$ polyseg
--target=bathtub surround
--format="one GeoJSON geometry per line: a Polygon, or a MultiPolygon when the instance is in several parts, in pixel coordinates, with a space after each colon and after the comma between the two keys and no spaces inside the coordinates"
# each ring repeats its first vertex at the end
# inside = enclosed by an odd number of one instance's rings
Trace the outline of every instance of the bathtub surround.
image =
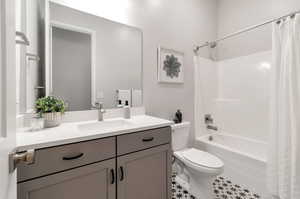
{"type": "Polygon", "coordinates": [[[265,51],[249,55],[217,62],[218,74],[218,95],[214,102],[216,114],[216,125],[224,132],[262,141],[267,141],[267,139],[269,128],[269,119],[270,73],[272,61],[272,51],[265,51]]]}
{"type": "Polygon", "coordinates": [[[207,133],[208,133],[205,122],[205,114],[211,114],[212,117],[215,117],[216,113],[214,103],[214,99],[218,98],[217,97],[218,91],[218,85],[217,66],[216,62],[206,58],[203,58],[199,56],[195,56],[194,61],[195,65],[194,70],[195,88],[194,86],[195,100],[195,112],[194,116],[195,120],[195,133],[196,137],[198,137],[207,133]]]}
{"type": "Polygon", "coordinates": [[[206,129],[204,118],[204,114],[211,114],[214,119],[214,123],[218,128],[220,132],[231,134],[261,141],[267,141],[269,126],[269,117],[270,75],[272,59],[272,51],[266,51],[254,54],[221,61],[213,61],[199,56],[194,58],[195,62],[195,111],[196,137],[213,132],[206,129]]]}
{"type": "Polygon", "coordinates": [[[220,157],[225,164],[224,175],[240,185],[248,188],[262,196],[267,195],[266,190],[266,154],[267,148],[266,143],[268,139],[269,126],[270,74],[271,72],[272,54],[271,50],[254,54],[221,61],[214,61],[200,57],[195,57],[195,111],[196,147],[220,157]],[[207,129],[204,120],[204,114],[211,114],[214,119],[214,125],[218,127],[218,132],[207,129]],[[213,134],[213,141],[209,141],[209,135],[213,134]]]}
{"type": "Polygon", "coordinates": [[[300,98],[300,57],[300,15],[298,14],[294,16],[273,24],[273,57],[274,61],[272,77],[272,82],[273,86],[271,91],[271,129],[269,138],[268,175],[268,187],[271,194],[282,199],[296,199],[300,198],[300,164],[299,160],[300,154],[300,138],[299,134],[300,130],[300,106],[299,102],[300,98]]]}

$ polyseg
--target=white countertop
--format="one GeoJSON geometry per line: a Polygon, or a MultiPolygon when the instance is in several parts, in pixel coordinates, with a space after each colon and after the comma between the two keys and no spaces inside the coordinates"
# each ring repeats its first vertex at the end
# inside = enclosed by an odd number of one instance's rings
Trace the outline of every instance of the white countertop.
{"type": "MultiPolygon", "coordinates": [[[[36,131],[32,132],[27,129],[19,129],[17,133],[17,142],[16,151],[24,151],[30,149],[37,149],[55,146],[89,140],[124,134],[129,133],[151,129],[169,126],[174,123],[167,120],[149,116],[145,115],[137,115],[139,116],[134,116],[130,119],[126,120],[130,123],[129,125],[110,128],[101,129],[93,131],[83,131],[78,128],[78,125],[98,122],[95,120],[91,121],[63,123],[57,127],[44,129],[40,131],[36,131]]],[[[112,118],[114,119],[109,119],[109,121],[121,119],[123,118],[112,118]]]]}

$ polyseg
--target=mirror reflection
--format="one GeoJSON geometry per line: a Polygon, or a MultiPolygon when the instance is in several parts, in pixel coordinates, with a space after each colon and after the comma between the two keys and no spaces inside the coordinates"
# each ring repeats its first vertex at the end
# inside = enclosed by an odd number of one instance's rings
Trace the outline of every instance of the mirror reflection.
{"type": "Polygon", "coordinates": [[[102,18],[97,16],[44,0],[34,0],[30,1],[16,0],[17,13],[16,22],[16,29],[26,35],[29,41],[28,46],[20,45],[17,49],[17,90],[17,104],[18,114],[33,112],[35,102],[37,98],[52,95],[63,99],[67,105],[67,111],[77,111],[94,109],[95,104],[101,102],[105,108],[115,108],[123,106],[127,103],[133,107],[142,106],[143,102],[142,98],[142,33],[139,29],[102,18]]]}
{"type": "Polygon", "coordinates": [[[95,103],[101,101],[106,108],[111,108],[116,107],[120,104],[124,105],[126,101],[133,106],[142,106],[141,78],[142,68],[142,33],[138,29],[114,22],[70,8],[53,3],[50,3],[50,23],[51,63],[50,67],[52,72],[51,77],[50,93],[56,96],[62,97],[67,103],[70,111],[90,109],[95,103]]]}

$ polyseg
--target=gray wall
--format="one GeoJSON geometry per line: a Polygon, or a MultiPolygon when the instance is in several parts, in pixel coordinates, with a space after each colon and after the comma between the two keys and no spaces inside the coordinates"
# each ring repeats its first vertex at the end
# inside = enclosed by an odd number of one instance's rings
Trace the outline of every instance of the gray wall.
{"type": "Polygon", "coordinates": [[[52,56],[53,94],[60,97],[65,100],[68,104],[68,110],[71,111],[87,110],[91,108],[91,36],[87,34],[71,31],[53,27],[52,32],[52,56]]]}
{"type": "Polygon", "coordinates": [[[194,122],[194,78],[193,45],[216,38],[216,2],[213,0],[175,0],[153,1],[158,3],[152,6],[151,1],[131,0],[130,3],[132,4],[129,15],[129,23],[141,28],[144,34],[144,100],[146,109],[148,114],[165,118],[172,119],[176,109],[182,109],[184,116],[184,120],[194,122]],[[184,59],[184,84],[161,84],[157,82],[157,55],[156,50],[159,45],[169,48],[184,52],[185,56],[184,59]]]}
{"type": "MultiPolygon", "coordinates": [[[[300,10],[300,1],[298,0],[224,0],[218,0],[218,36],[219,38],[223,36],[240,30],[249,26],[255,25],[273,18],[279,17],[294,11],[300,10]]],[[[271,50],[272,44],[272,24],[253,30],[252,31],[222,42],[218,46],[218,58],[221,60],[255,53],[261,51],[271,50]]]]}
{"type": "MultiPolygon", "coordinates": [[[[129,6],[123,6],[115,0],[105,1],[106,2],[88,0],[84,1],[62,0],[51,0],[75,8],[124,23],[140,28],[143,32],[143,63],[144,61],[143,77],[144,104],[148,114],[164,118],[171,119],[176,109],[181,109],[184,115],[184,119],[193,122],[194,120],[194,79],[193,46],[216,38],[216,0],[129,0],[120,2],[127,2],[129,6]],[[159,84],[157,81],[157,48],[159,45],[181,51],[185,53],[184,63],[185,67],[185,80],[184,84],[159,84]]],[[[204,50],[203,55],[206,55],[205,48],[204,50]]]]}
{"type": "Polygon", "coordinates": [[[117,94],[116,90],[121,89],[129,90],[132,89],[142,89],[142,32],[135,28],[129,27],[125,25],[113,22],[97,16],[89,14],[57,4],[51,2],[50,7],[50,19],[67,24],[78,26],[78,27],[87,28],[96,32],[96,69],[95,73],[96,85],[96,98],[104,103],[105,108],[112,108],[117,106],[117,94]]]}

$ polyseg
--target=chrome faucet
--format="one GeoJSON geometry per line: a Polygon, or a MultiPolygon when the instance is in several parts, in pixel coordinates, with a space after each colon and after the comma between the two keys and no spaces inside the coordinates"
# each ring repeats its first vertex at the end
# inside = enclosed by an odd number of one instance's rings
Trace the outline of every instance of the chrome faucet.
{"type": "Polygon", "coordinates": [[[213,117],[209,114],[205,114],[204,119],[205,125],[206,123],[206,128],[210,130],[218,131],[218,127],[211,124],[215,123],[214,122],[213,117]]]}
{"type": "Polygon", "coordinates": [[[211,130],[218,131],[218,127],[216,126],[211,125],[207,125],[207,129],[211,130]]]}
{"type": "Polygon", "coordinates": [[[101,102],[96,102],[94,108],[96,108],[98,111],[98,121],[103,121],[103,116],[106,111],[103,107],[103,103],[101,102]]]}

